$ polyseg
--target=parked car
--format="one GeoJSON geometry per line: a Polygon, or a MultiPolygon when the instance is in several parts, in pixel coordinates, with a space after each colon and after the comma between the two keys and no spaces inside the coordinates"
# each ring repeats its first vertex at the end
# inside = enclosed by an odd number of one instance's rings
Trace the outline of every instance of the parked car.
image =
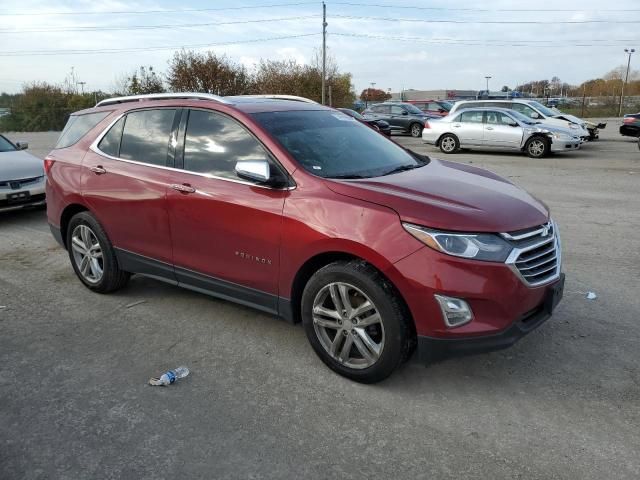
{"type": "Polygon", "coordinates": [[[640,112],[635,114],[625,114],[623,120],[623,125],[621,125],[619,131],[621,135],[626,136],[636,137],[640,137],[640,112]]]}
{"type": "Polygon", "coordinates": [[[382,120],[388,122],[393,133],[408,133],[417,138],[420,137],[425,121],[430,118],[438,118],[435,116],[426,114],[416,107],[408,103],[398,102],[384,102],[384,103],[372,105],[362,112],[363,117],[369,120],[382,120]]]}
{"type": "Polygon", "coordinates": [[[368,119],[364,117],[360,114],[354,110],[345,108],[338,108],[338,110],[344,113],[369,126],[375,130],[389,137],[391,136],[391,129],[389,123],[383,120],[368,119]]]}
{"type": "Polygon", "coordinates": [[[447,116],[452,107],[453,103],[443,100],[409,100],[406,102],[412,104],[424,112],[434,116],[447,116]]]}
{"type": "Polygon", "coordinates": [[[410,152],[359,122],[328,107],[304,102],[182,93],[122,97],[101,101],[96,107],[74,113],[57,145],[46,159],[48,218],[54,237],[68,250],[71,265],[82,284],[96,292],[109,293],[125,286],[131,274],[136,273],[238,303],[302,324],[315,353],[334,371],[359,382],[376,382],[388,376],[415,351],[424,363],[446,355],[505,348],[546,321],[563,295],[559,230],[545,205],[508,181],[474,166],[436,160],[410,152]]]}
{"type": "Polygon", "coordinates": [[[45,205],[45,183],[43,161],[24,151],[29,147],[27,142],[12,142],[4,136],[0,134],[0,212],[45,205]]]}
{"type": "Polygon", "coordinates": [[[540,158],[545,156],[550,152],[562,152],[580,149],[581,139],[573,134],[572,130],[547,125],[536,122],[513,110],[498,108],[470,108],[458,111],[442,119],[426,122],[422,135],[425,142],[438,146],[444,154],[454,153],[460,148],[502,149],[522,151],[533,158],[540,158]]]}
{"type": "Polygon", "coordinates": [[[572,129],[582,139],[586,141],[590,138],[591,134],[587,129],[585,123],[581,119],[570,120],[563,118],[557,113],[534,100],[518,99],[512,99],[508,100],[485,100],[463,101],[457,102],[453,107],[450,112],[450,115],[463,108],[494,107],[512,109],[534,120],[539,120],[547,125],[572,129]]]}

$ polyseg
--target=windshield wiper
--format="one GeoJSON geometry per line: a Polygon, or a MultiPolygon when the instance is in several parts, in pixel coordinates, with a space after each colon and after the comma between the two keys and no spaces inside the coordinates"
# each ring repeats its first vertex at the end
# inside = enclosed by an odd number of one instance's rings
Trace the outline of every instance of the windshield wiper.
{"type": "Polygon", "coordinates": [[[369,176],[354,174],[344,174],[340,175],[333,175],[326,178],[335,179],[357,179],[370,178],[369,176]]]}
{"type": "Polygon", "coordinates": [[[402,165],[391,170],[381,175],[384,176],[410,170],[424,166],[419,164],[414,164],[416,165],[402,165]]]}

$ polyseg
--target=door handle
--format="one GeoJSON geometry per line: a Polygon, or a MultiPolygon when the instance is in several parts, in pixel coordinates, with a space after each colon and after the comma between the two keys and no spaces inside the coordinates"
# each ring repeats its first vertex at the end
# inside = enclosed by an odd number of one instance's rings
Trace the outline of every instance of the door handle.
{"type": "Polygon", "coordinates": [[[90,170],[97,175],[101,175],[107,173],[106,169],[105,169],[101,166],[100,165],[96,166],[90,167],[90,170]]]}
{"type": "Polygon", "coordinates": [[[459,124],[454,124],[453,127],[455,128],[459,128],[462,126],[459,124]]]}
{"type": "Polygon", "coordinates": [[[186,184],[173,184],[172,183],[171,188],[182,193],[192,193],[196,192],[196,189],[190,185],[186,184]]]}
{"type": "Polygon", "coordinates": [[[494,128],[489,126],[485,128],[487,129],[485,130],[493,130],[494,128]]]}

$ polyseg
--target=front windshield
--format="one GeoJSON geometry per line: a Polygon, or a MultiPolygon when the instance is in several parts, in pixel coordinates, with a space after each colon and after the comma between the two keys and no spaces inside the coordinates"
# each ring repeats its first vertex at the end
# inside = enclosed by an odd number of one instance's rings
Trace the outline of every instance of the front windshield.
{"type": "Polygon", "coordinates": [[[424,112],[418,108],[411,104],[406,104],[405,106],[407,110],[409,113],[418,114],[423,114],[424,112]]]}
{"type": "Polygon", "coordinates": [[[4,152],[15,151],[16,149],[9,141],[2,136],[0,136],[0,152],[4,152]]]}
{"type": "Polygon", "coordinates": [[[529,104],[539,110],[544,116],[549,117],[553,117],[559,114],[548,108],[536,101],[530,101],[529,104]]]}
{"type": "Polygon", "coordinates": [[[519,121],[519,122],[531,125],[538,123],[527,117],[519,112],[513,110],[508,113],[519,121]]]}
{"type": "Polygon", "coordinates": [[[315,175],[326,178],[364,178],[375,177],[422,166],[427,163],[419,157],[414,157],[405,150],[367,126],[340,112],[323,110],[299,110],[256,113],[252,115],[293,157],[304,169],[315,175]]]}

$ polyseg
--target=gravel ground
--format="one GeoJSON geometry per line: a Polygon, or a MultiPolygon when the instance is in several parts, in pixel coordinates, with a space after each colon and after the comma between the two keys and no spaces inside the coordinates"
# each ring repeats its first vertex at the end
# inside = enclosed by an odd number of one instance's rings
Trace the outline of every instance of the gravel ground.
{"type": "MultiPolygon", "coordinates": [[[[426,368],[411,362],[382,384],[370,386],[356,384],[331,373],[312,352],[301,328],[233,304],[135,276],[126,290],[105,297],[86,290],[74,276],[66,254],[49,235],[44,211],[13,212],[0,218],[0,479],[129,478],[133,479],[218,478],[415,478],[640,479],[640,369],[638,365],[640,293],[640,154],[634,140],[618,136],[618,120],[611,120],[600,141],[584,145],[582,151],[536,160],[513,154],[464,152],[446,158],[491,169],[528,189],[550,206],[562,232],[567,280],[565,297],[552,319],[508,351],[448,360],[426,368]],[[146,386],[149,377],[182,363],[190,367],[193,374],[168,389],[146,386]],[[586,300],[586,291],[595,291],[597,300],[586,300]]],[[[56,140],[57,133],[8,135],[29,141],[33,152],[43,156],[56,140]]],[[[418,140],[396,136],[398,142],[433,156],[443,155],[418,140]]]]}

